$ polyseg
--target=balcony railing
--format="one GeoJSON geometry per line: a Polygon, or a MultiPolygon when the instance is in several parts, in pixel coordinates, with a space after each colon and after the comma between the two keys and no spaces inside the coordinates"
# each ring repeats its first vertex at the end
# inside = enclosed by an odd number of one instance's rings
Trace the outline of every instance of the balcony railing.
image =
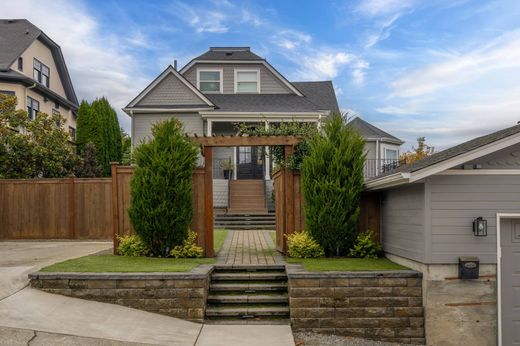
{"type": "Polygon", "coordinates": [[[365,162],[364,175],[365,179],[373,178],[389,171],[396,168],[400,165],[400,160],[380,159],[366,159],[365,162]]]}

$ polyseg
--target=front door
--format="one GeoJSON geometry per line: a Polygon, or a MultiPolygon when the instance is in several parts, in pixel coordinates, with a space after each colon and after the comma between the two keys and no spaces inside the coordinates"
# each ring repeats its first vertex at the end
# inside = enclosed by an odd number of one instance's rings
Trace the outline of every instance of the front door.
{"type": "Polygon", "coordinates": [[[263,162],[262,147],[238,147],[237,152],[237,179],[263,179],[263,162]]]}
{"type": "Polygon", "coordinates": [[[500,224],[501,262],[501,313],[502,345],[516,345],[520,344],[520,219],[503,219],[500,224]]]}

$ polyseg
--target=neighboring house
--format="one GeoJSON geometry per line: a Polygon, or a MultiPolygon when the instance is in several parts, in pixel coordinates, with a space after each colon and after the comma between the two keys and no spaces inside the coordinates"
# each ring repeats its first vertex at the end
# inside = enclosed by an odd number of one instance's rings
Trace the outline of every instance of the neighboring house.
{"type": "MultiPolygon", "coordinates": [[[[123,110],[132,117],[132,134],[133,147],[150,138],[152,125],[156,122],[174,117],[182,121],[188,135],[236,135],[235,124],[244,123],[259,126],[277,126],[282,122],[294,121],[318,123],[334,112],[339,111],[332,81],[304,82],[290,82],[264,59],[252,52],[249,47],[212,47],[208,51],[192,60],[178,72],[175,67],[170,66],[164,71],[123,110]]],[[[231,212],[266,212],[271,202],[272,181],[271,179],[272,163],[269,157],[265,155],[262,147],[241,147],[237,148],[215,148],[213,153],[214,181],[214,206],[218,208],[226,208],[231,212]],[[229,181],[224,178],[226,168],[232,169],[229,181]]]]}
{"type": "Polygon", "coordinates": [[[71,134],[71,140],[75,140],[76,124],[76,113],[78,106],[78,102],[60,47],[41,30],[25,19],[0,19],[0,93],[17,96],[19,109],[27,110],[30,118],[34,119],[40,111],[49,114],[59,114],[66,120],[60,125],[71,134]]]}
{"type": "Polygon", "coordinates": [[[397,167],[399,165],[400,147],[404,142],[396,137],[380,129],[358,117],[357,117],[350,121],[349,120],[349,125],[357,129],[366,141],[365,146],[366,159],[365,164],[365,178],[372,178],[397,167]]]}
{"type": "Polygon", "coordinates": [[[366,182],[367,189],[381,192],[382,241],[388,257],[392,260],[423,272],[427,338],[428,344],[495,345],[497,338],[497,313],[499,336],[503,345],[517,344],[520,339],[520,330],[517,326],[520,319],[520,282],[518,278],[520,271],[520,124],[464,143],[438,153],[412,164],[402,166],[386,174],[366,182]],[[480,280],[459,280],[459,257],[477,257],[480,261],[480,280]],[[484,237],[474,233],[474,226],[487,222],[487,233],[484,237]],[[498,273],[498,305],[496,282],[498,273]]]}

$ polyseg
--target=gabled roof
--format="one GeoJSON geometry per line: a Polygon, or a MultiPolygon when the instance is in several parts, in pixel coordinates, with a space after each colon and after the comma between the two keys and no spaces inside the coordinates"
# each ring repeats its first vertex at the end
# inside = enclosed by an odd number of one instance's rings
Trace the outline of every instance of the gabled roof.
{"type": "Polygon", "coordinates": [[[303,96],[300,90],[291,83],[286,78],[264,59],[251,52],[249,47],[210,47],[210,50],[193,59],[180,69],[179,73],[183,74],[187,72],[194,64],[199,63],[237,64],[257,62],[258,63],[263,65],[276,77],[295,94],[299,96],[303,96]]]}
{"type": "Polygon", "coordinates": [[[403,141],[396,137],[365,121],[359,117],[356,117],[347,124],[357,129],[361,134],[364,138],[369,139],[392,140],[390,141],[400,142],[400,144],[404,143],[403,141]]]}
{"type": "Polygon", "coordinates": [[[264,60],[259,56],[250,51],[250,47],[211,47],[208,51],[193,59],[194,60],[253,60],[251,61],[260,60],[264,60]]]}
{"type": "Polygon", "coordinates": [[[432,155],[411,164],[403,165],[383,175],[372,179],[367,182],[367,186],[375,188],[393,179],[405,179],[399,184],[413,182],[441,172],[445,170],[505,148],[515,144],[520,143],[520,125],[516,125],[511,127],[486,135],[473,139],[432,155]]]}
{"type": "Polygon", "coordinates": [[[207,107],[213,107],[215,106],[210,99],[209,99],[194,86],[183,76],[178,72],[170,65],[155,79],[136,97],[123,109],[126,110],[130,110],[136,106],[139,101],[140,101],[151,91],[164,79],[171,74],[180,81],[192,91],[201,101],[201,105],[205,105],[207,107]]]}
{"type": "Polygon", "coordinates": [[[293,82],[291,83],[299,89],[304,95],[306,99],[316,105],[318,109],[325,110],[329,110],[332,112],[339,112],[339,109],[332,81],[314,81],[310,82],[293,82]]]}
{"type": "Polygon", "coordinates": [[[47,46],[51,51],[57,67],[65,92],[67,98],[76,108],[79,104],[60,47],[41,30],[25,19],[0,19],[0,78],[7,76],[11,66],[20,55],[37,39],[47,46]]]}

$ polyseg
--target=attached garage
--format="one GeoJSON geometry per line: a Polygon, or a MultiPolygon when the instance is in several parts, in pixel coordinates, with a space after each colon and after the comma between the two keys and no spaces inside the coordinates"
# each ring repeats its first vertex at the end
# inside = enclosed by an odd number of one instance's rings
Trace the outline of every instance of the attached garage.
{"type": "Polygon", "coordinates": [[[367,189],[381,192],[381,231],[384,249],[389,259],[423,272],[426,339],[429,345],[455,344],[474,345],[507,345],[520,344],[520,126],[515,126],[470,141],[438,153],[416,163],[402,166],[384,176],[368,181],[367,189]],[[461,275],[460,258],[466,260],[470,258],[478,270],[478,279],[468,279],[461,275]],[[479,224],[481,232],[473,229],[479,224]]]}

